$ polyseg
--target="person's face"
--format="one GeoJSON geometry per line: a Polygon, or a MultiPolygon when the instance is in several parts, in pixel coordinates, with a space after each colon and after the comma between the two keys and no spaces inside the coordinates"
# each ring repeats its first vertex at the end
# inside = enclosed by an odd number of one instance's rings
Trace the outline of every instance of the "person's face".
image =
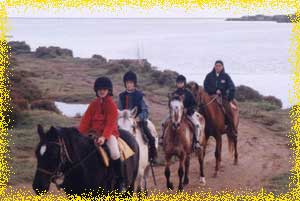
{"type": "Polygon", "coordinates": [[[184,82],[177,82],[176,85],[177,88],[184,88],[184,82]]]}
{"type": "Polygon", "coordinates": [[[97,92],[99,96],[99,97],[103,98],[107,96],[109,92],[109,90],[107,89],[99,89],[97,92]]]}
{"type": "Polygon", "coordinates": [[[216,73],[220,73],[223,69],[223,65],[219,63],[215,64],[215,68],[214,66],[216,73]]]}
{"type": "Polygon", "coordinates": [[[129,91],[133,91],[135,89],[135,85],[133,81],[126,81],[125,85],[126,83],[126,89],[129,91]]]}

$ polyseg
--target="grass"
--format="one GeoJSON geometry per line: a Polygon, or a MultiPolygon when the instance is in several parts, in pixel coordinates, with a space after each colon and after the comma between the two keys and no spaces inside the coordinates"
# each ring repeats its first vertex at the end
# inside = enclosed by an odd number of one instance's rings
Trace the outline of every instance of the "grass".
{"type": "Polygon", "coordinates": [[[34,156],[34,152],[35,148],[39,141],[39,138],[36,129],[36,124],[42,124],[46,131],[51,125],[56,126],[72,126],[77,124],[76,119],[71,119],[55,113],[47,111],[39,110],[34,110],[30,111],[26,111],[21,114],[22,118],[15,126],[12,130],[9,131],[11,137],[9,149],[10,149],[11,153],[12,160],[10,162],[14,174],[12,174],[9,183],[13,185],[17,184],[24,183],[32,182],[36,165],[36,161],[34,156]]]}
{"type": "Polygon", "coordinates": [[[273,105],[269,103],[263,102],[240,102],[239,104],[240,112],[240,116],[247,119],[250,119],[257,123],[261,124],[278,135],[287,137],[287,133],[289,132],[290,128],[290,122],[289,113],[288,109],[283,110],[277,108],[273,105]]]}
{"type": "Polygon", "coordinates": [[[276,195],[278,195],[282,193],[286,193],[288,192],[290,180],[289,179],[290,173],[285,173],[274,177],[270,179],[268,185],[267,183],[266,189],[268,192],[272,192],[276,195]]]}

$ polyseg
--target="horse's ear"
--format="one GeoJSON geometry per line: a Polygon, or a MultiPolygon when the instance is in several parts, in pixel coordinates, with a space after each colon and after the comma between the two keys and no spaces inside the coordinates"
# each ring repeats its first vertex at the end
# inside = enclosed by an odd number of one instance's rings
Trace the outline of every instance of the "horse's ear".
{"type": "Polygon", "coordinates": [[[130,112],[131,117],[136,117],[138,110],[137,106],[136,108],[135,106],[130,112]]]}
{"type": "Polygon", "coordinates": [[[45,138],[45,136],[44,130],[42,126],[42,125],[38,124],[37,127],[37,131],[39,135],[40,139],[41,140],[45,138]]]}

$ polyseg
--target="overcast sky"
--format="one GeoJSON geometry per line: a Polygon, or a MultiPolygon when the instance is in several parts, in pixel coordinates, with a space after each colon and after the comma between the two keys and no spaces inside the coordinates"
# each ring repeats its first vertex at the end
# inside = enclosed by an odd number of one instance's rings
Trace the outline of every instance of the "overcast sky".
{"type": "Polygon", "coordinates": [[[67,9],[55,10],[51,9],[47,10],[41,10],[18,8],[8,8],[8,16],[11,17],[74,17],[78,18],[95,17],[116,17],[120,18],[133,17],[153,17],[157,18],[172,17],[237,17],[245,15],[262,14],[267,14],[271,15],[276,14],[281,14],[292,13],[292,10],[275,10],[271,9],[265,10],[257,10],[250,13],[246,11],[242,11],[239,9],[232,9],[228,11],[216,9],[207,9],[203,10],[199,9],[195,9],[186,11],[185,9],[177,8],[166,9],[156,8],[145,10],[138,8],[131,8],[125,7],[125,8],[114,11],[98,8],[95,12],[88,9],[67,9]]]}

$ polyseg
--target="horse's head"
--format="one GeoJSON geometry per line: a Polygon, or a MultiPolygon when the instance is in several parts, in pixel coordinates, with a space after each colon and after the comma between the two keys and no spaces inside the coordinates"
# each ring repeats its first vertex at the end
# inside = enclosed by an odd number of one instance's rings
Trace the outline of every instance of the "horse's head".
{"type": "Polygon", "coordinates": [[[32,187],[37,194],[45,193],[48,192],[50,184],[52,180],[61,171],[60,169],[63,162],[62,151],[62,145],[60,133],[60,128],[51,127],[46,133],[42,126],[38,124],[37,129],[40,141],[36,149],[35,153],[37,160],[37,169],[32,187]]]}
{"type": "Polygon", "coordinates": [[[173,95],[171,98],[169,95],[169,108],[170,116],[173,128],[177,129],[178,128],[180,127],[180,124],[182,120],[184,113],[184,107],[183,100],[184,102],[184,98],[183,94],[182,96],[177,95],[173,95]]]}
{"type": "Polygon", "coordinates": [[[195,97],[197,97],[199,92],[200,86],[198,85],[199,84],[193,81],[190,81],[186,86],[192,93],[195,97]]]}
{"type": "Polygon", "coordinates": [[[136,133],[137,123],[135,120],[135,117],[137,113],[137,107],[136,107],[131,110],[126,109],[121,111],[119,109],[118,112],[118,126],[123,129],[126,130],[131,133],[134,134],[136,133]]]}

